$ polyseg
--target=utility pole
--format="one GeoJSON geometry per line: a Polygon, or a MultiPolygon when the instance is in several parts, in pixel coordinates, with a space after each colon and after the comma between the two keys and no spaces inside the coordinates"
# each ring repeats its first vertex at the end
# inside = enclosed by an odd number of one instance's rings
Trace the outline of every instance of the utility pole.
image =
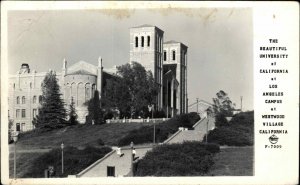
{"type": "Polygon", "coordinates": [[[197,115],[198,113],[198,103],[199,99],[197,98],[196,97],[197,107],[197,115]]]}
{"type": "Polygon", "coordinates": [[[241,113],[242,111],[242,106],[243,96],[240,97],[241,101],[241,113]]]}

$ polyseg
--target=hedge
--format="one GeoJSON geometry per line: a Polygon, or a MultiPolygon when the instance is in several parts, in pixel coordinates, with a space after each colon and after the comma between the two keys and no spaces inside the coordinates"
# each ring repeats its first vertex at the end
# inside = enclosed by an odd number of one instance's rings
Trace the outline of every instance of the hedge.
{"type": "Polygon", "coordinates": [[[108,147],[94,148],[89,146],[84,149],[80,150],[74,147],[68,147],[64,148],[64,174],[61,174],[61,149],[59,148],[54,149],[49,152],[44,154],[39,157],[34,161],[32,166],[23,176],[23,178],[44,178],[44,170],[50,166],[54,166],[55,173],[53,177],[65,177],[68,175],[74,175],[80,172],[97,160],[103,157],[112,150],[108,147]]]}
{"type": "MultiPolygon", "coordinates": [[[[156,127],[155,131],[156,135],[156,142],[162,142],[166,140],[167,138],[178,130],[178,127],[181,127],[192,128],[195,123],[200,119],[199,115],[197,113],[193,112],[193,113],[184,114],[176,116],[164,122],[160,123],[155,126],[156,127]]],[[[153,133],[154,129],[153,125],[151,126],[144,126],[138,129],[133,130],[129,132],[126,136],[120,139],[118,145],[121,146],[129,145],[132,140],[135,144],[150,143],[154,142],[153,141],[153,133]]]]}
{"type": "Polygon", "coordinates": [[[186,142],[182,144],[175,144],[161,145],[155,148],[151,151],[146,154],[144,158],[139,161],[136,165],[135,170],[135,176],[197,176],[206,174],[214,163],[213,158],[214,153],[219,152],[219,146],[211,144],[207,145],[198,142],[192,141],[194,142],[186,142]]]}
{"type": "Polygon", "coordinates": [[[217,143],[221,145],[236,146],[246,146],[253,145],[254,139],[254,114],[253,110],[248,112],[243,112],[235,115],[228,124],[222,124],[222,123],[218,125],[222,125],[213,130],[209,132],[208,137],[208,142],[217,143]]]}

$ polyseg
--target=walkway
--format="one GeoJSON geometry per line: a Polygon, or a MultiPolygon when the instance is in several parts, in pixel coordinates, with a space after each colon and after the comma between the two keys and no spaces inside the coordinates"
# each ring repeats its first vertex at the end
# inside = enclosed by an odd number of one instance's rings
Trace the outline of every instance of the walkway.
{"type": "MultiPolygon", "coordinates": [[[[131,162],[131,158],[130,154],[132,153],[131,148],[126,147],[128,148],[122,148],[121,153],[123,154],[121,155],[117,154],[116,150],[114,150],[102,158],[97,161],[93,164],[75,176],[80,177],[106,177],[107,175],[107,168],[109,167],[113,167],[115,171],[115,176],[118,177],[122,176],[126,176],[131,173],[130,172],[131,162]]],[[[152,146],[145,146],[143,147],[135,148],[136,153],[135,158],[134,156],[135,160],[136,161],[144,157],[147,151],[152,150],[152,146]]]]}
{"type": "Polygon", "coordinates": [[[193,126],[194,128],[194,130],[178,130],[175,137],[171,137],[164,142],[165,143],[170,143],[168,144],[177,143],[182,143],[185,141],[202,141],[207,131],[207,129],[210,130],[214,129],[215,125],[214,122],[215,122],[214,118],[210,117],[209,118],[205,118],[200,120],[193,126]]]}
{"type": "MultiPolygon", "coordinates": [[[[114,150],[103,157],[75,176],[78,178],[85,177],[106,177],[108,173],[108,169],[114,169],[114,177],[127,176],[130,174],[131,162],[131,149],[128,147],[123,147],[121,150],[122,155],[117,154],[116,150],[114,150]]],[[[198,121],[194,126],[194,130],[179,130],[164,142],[164,144],[181,143],[185,141],[202,141],[206,133],[208,127],[208,130],[212,130],[214,127],[214,118],[210,117],[209,118],[205,118],[198,121]]],[[[144,157],[148,151],[152,150],[153,146],[149,145],[147,146],[136,146],[135,149],[136,151],[135,162],[140,159],[144,157]]]]}

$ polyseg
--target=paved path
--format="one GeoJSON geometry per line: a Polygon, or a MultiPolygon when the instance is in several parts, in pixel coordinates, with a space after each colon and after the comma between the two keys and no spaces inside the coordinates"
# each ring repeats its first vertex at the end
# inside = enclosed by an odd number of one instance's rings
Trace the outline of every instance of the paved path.
{"type": "MultiPolygon", "coordinates": [[[[132,153],[131,149],[127,147],[128,148],[123,148],[121,151],[121,155],[120,155],[114,150],[106,155],[106,156],[100,159],[90,166],[78,174],[77,173],[77,177],[106,177],[107,175],[107,168],[112,166],[115,170],[115,176],[117,177],[130,175],[131,162],[131,158],[130,154],[132,153]]],[[[144,146],[146,147],[135,148],[136,153],[134,162],[144,157],[147,152],[151,150],[152,150],[152,146],[144,146]]]]}
{"type": "Polygon", "coordinates": [[[214,118],[210,117],[209,118],[205,118],[198,121],[194,126],[194,130],[185,130],[178,132],[178,134],[166,143],[182,143],[185,141],[202,141],[207,131],[208,130],[212,130],[215,126],[215,122],[214,118]]]}

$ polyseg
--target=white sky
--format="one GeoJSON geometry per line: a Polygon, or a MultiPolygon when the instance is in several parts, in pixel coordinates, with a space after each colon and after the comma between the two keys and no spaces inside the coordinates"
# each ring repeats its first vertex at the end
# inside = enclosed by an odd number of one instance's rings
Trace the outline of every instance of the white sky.
{"type": "Polygon", "coordinates": [[[97,60],[100,55],[103,59],[104,68],[110,68],[115,65],[122,65],[129,61],[129,28],[144,24],[155,25],[164,31],[164,41],[173,40],[182,42],[188,46],[188,88],[189,104],[195,103],[197,97],[206,101],[211,102],[216,93],[220,90],[227,92],[234,103],[240,108],[240,96],[243,96],[243,110],[253,110],[253,59],[252,10],[243,8],[235,9],[231,8],[225,9],[205,9],[179,9],[175,10],[171,9],[162,11],[158,10],[136,10],[130,11],[124,10],[120,11],[96,10],[40,11],[10,11],[8,15],[8,50],[9,74],[15,74],[20,67],[22,63],[28,63],[31,69],[35,69],[39,72],[46,71],[50,68],[61,72],[63,57],[71,65],[81,60],[97,65],[97,60]]]}

